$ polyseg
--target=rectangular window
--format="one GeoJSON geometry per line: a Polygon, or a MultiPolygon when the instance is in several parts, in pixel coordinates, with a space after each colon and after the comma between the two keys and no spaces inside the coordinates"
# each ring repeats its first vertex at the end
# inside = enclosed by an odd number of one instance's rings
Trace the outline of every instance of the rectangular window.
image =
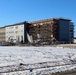
{"type": "Polygon", "coordinates": [[[18,26],[16,26],[16,29],[18,29],[18,26]]]}
{"type": "Polygon", "coordinates": [[[15,31],[16,34],[18,34],[18,31],[15,31]]]}

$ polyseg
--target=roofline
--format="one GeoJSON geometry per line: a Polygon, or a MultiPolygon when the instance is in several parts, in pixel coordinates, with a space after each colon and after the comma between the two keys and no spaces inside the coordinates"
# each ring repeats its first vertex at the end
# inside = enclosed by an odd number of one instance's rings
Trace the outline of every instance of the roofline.
{"type": "Polygon", "coordinates": [[[47,21],[54,20],[62,20],[71,21],[71,19],[63,18],[52,18],[48,19],[41,20],[30,22],[28,23],[34,23],[47,21]]]}
{"type": "Polygon", "coordinates": [[[0,29],[2,29],[6,27],[4,26],[5,27],[0,27],[0,29]]]}
{"type": "Polygon", "coordinates": [[[58,20],[62,20],[71,21],[71,19],[65,18],[55,18],[58,20]]]}
{"type": "Polygon", "coordinates": [[[28,23],[34,23],[38,22],[49,21],[54,19],[52,17],[51,19],[47,19],[39,20],[31,22],[28,23]]]}
{"type": "Polygon", "coordinates": [[[5,27],[13,26],[18,25],[24,24],[29,22],[25,21],[24,22],[16,23],[17,24],[6,25],[5,27]]]}

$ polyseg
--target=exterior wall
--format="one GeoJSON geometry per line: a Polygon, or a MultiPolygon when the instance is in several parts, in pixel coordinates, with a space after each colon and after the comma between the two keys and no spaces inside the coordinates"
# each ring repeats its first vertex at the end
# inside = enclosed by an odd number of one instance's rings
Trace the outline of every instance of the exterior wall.
{"type": "Polygon", "coordinates": [[[60,41],[68,41],[73,42],[74,34],[74,26],[72,22],[69,22],[72,20],[64,19],[57,19],[53,18],[55,19],[49,19],[37,21],[29,23],[24,22],[12,25],[6,26],[5,28],[1,27],[3,28],[0,28],[0,42],[6,41],[7,42],[19,42],[23,41],[24,43],[28,43],[29,42],[34,43],[32,42],[36,43],[42,41],[40,42],[51,41],[55,40],[60,41]]]}
{"type": "Polygon", "coordinates": [[[65,42],[63,41],[70,42],[70,44],[73,40],[74,34],[74,25],[70,23],[72,22],[69,22],[72,20],[67,19],[63,19],[59,18],[61,19],[50,19],[38,21],[30,23],[31,24],[29,28],[29,34],[33,37],[30,37],[34,40],[32,41],[37,41],[35,42],[40,41],[48,41],[46,40],[52,41],[54,39],[61,42],[65,42]]]}
{"type": "Polygon", "coordinates": [[[73,42],[74,36],[74,26],[73,22],[70,22],[70,41],[73,42]]]}
{"type": "MultiPolygon", "coordinates": [[[[56,25],[56,21],[52,20],[43,20],[41,21],[31,23],[30,27],[29,28],[29,33],[31,37],[32,35],[33,40],[35,43],[39,41],[52,41],[54,37],[55,38],[57,35],[55,36],[56,33],[54,33],[58,31],[52,29],[56,26],[52,26],[55,25],[56,25]]],[[[57,28],[56,27],[56,29],[57,29],[57,28]]]]}
{"type": "Polygon", "coordinates": [[[28,32],[29,28],[28,30],[29,23],[24,23],[24,43],[26,43],[30,42],[30,37],[28,32]]]}
{"type": "Polygon", "coordinates": [[[5,27],[1,28],[0,29],[0,42],[5,42],[5,27]]]}
{"type": "Polygon", "coordinates": [[[70,21],[64,20],[59,20],[59,36],[58,34],[59,38],[59,41],[70,41],[70,28],[69,30],[70,27],[70,23],[69,25],[70,21]]]}
{"type": "Polygon", "coordinates": [[[56,40],[57,42],[58,40],[58,20],[54,20],[53,27],[52,28],[53,32],[53,36],[56,40]]]}
{"type": "Polygon", "coordinates": [[[5,27],[6,31],[6,41],[9,42],[11,41],[16,42],[21,42],[23,40],[24,42],[24,24],[20,24],[22,25],[17,25],[5,27]]]}

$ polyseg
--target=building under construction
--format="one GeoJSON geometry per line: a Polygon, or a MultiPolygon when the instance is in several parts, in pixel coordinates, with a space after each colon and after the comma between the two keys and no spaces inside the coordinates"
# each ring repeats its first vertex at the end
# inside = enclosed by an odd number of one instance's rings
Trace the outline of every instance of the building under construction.
{"type": "Polygon", "coordinates": [[[74,32],[74,26],[70,19],[56,18],[52,18],[54,19],[49,19],[37,21],[31,22],[29,24],[29,33],[31,40],[31,42],[35,43],[42,42],[56,42],[54,41],[58,42],[56,41],[61,42],[65,42],[72,43],[73,42],[74,32]]]}
{"type": "Polygon", "coordinates": [[[53,18],[51,19],[47,19],[38,21],[30,22],[25,22],[27,21],[19,23],[5,26],[6,27],[1,27],[0,30],[0,42],[12,42],[10,41],[14,42],[18,42],[29,43],[27,42],[34,43],[45,43],[43,42],[48,43],[57,43],[55,42],[64,43],[71,43],[73,42],[74,32],[74,26],[70,19],[57,18],[53,18]]]}

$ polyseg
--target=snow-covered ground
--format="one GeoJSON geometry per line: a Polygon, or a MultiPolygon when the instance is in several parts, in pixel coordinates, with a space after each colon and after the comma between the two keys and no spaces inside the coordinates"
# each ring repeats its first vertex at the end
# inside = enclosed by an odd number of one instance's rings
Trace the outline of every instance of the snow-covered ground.
{"type": "Polygon", "coordinates": [[[41,75],[45,73],[53,73],[63,71],[74,69],[76,68],[76,63],[75,65],[76,59],[76,49],[65,48],[61,47],[11,47],[13,46],[9,47],[7,47],[3,46],[5,47],[0,46],[0,70],[0,75],[26,75],[24,74],[29,75],[37,75],[35,74],[41,75]],[[20,69],[24,69],[25,70],[21,71],[6,73],[1,73],[2,72],[12,71],[17,70],[22,70],[20,69]],[[30,68],[34,69],[32,70],[34,71],[30,72],[30,68]],[[21,65],[21,66],[18,64],[22,63],[25,65],[21,65]],[[10,67],[7,67],[8,66],[10,67]]]}

